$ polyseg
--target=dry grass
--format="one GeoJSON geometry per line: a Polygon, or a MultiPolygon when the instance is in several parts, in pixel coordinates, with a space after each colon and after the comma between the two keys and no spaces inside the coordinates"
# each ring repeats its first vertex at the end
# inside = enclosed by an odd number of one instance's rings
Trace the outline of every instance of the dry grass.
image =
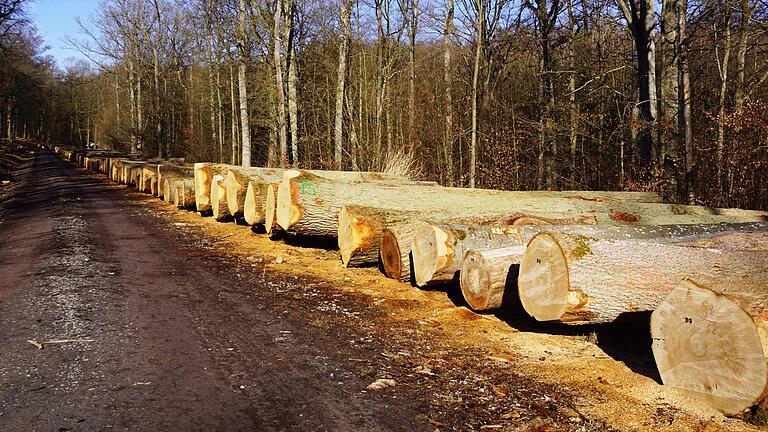
{"type": "Polygon", "coordinates": [[[413,154],[402,149],[389,153],[386,158],[386,163],[382,171],[387,174],[396,175],[402,175],[414,180],[422,179],[424,172],[423,167],[413,154]]]}

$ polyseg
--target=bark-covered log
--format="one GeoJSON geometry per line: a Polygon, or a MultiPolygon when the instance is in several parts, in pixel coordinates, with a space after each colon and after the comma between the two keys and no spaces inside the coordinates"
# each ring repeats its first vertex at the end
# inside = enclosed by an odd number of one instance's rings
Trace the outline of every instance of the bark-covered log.
{"type": "Polygon", "coordinates": [[[174,203],[177,208],[196,210],[195,199],[195,193],[194,180],[192,179],[179,177],[173,182],[174,192],[174,203]]]}
{"type": "Polygon", "coordinates": [[[766,358],[768,351],[768,283],[763,272],[763,279],[748,278],[743,281],[736,280],[699,282],[699,279],[684,280],[664,299],[651,315],[652,348],[658,369],[663,382],[689,396],[703,401],[727,415],[737,414],[754,405],[764,404],[768,395],[768,364],[766,358]]]}
{"type": "Polygon", "coordinates": [[[411,282],[411,272],[410,253],[413,240],[418,224],[414,223],[399,224],[386,227],[381,237],[380,252],[381,265],[385,275],[390,278],[405,282],[411,282]]]}
{"type": "MultiPolygon", "coordinates": [[[[729,233],[742,237],[748,235],[745,231],[756,231],[764,233],[768,230],[768,224],[760,223],[669,225],[642,226],[628,225],[573,225],[569,226],[549,225],[505,227],[498,225],[461,224],[457,225],[435,224],[424,223],[417,234],[413,246],[413,256],[415,279],[419,286],[448,282],[454,279],[455,274],[460,268],[464,253],[468,250],[516,246],[527,243],[537,232],[561,232],[614,240],[621,239],[656,238],[661,242],[670,241],[665,239],[671,239],[707,242],[711,235],[729,233]]],[[[755,234],[752,238],[768,241],[764,234],[755,234]]],[[[685,217],[683,222],[695,221],[689,217],[685,217]]],[[[710,220],[711,216],[703,216],[703,220],[710,220]]]]}
{"type": "Polygon", "coordinates": [[[243,216],[245,211],[245,203],[249,188],[251,189],[252,205],[263,207],[263,202],[261,202],[265,196],[267,185],[279,183],[282,178],[284,170],[280,169],[264,168],[249,168],[229,167],[226,176],[225,183],[227,202],[230,214],[237,217],[243,216]],[[257,196],[259,203],[256,203],[257,196]]]}
{"type": "Polygon", "coordinates": [[[416,223],[423,214],[421,212],[396,210],[357,206],[342,206],[338,218],[338,244],[343,265],[349,267],[371,265],[379,263],[379,251],[382,234],[387,227],[408,223],[416,223]]]}
{"type": "Polygon", "coordinates": [[[489,249],[469,250],[464,254],[460,271],[460,286],[464,299],[473,310],[490,310],[500,308],[506,296],[513,294],[516,286],[517,271],[525,249],[524,245],[489,249]]]}
{"type": "MultiPolygon", "coordinates": [[[[193,169],[193,165],[176,164],[168,163],[158,164],[157,173],[158,180],[162,186],[166,178],[187,178],[191,180],[194,178],[193,169]]],[[[171,195],[168,199],[172,201],[173,199],[173,191],[171,188],[171,195]]],[[[162,190],[158,193],[162,192],[162,190]]]]}
{"type": "Polygon", "coordinates": [[[194,177],[195,203],[198,212],[206,212],[211,210],[211,203],[210,199],[212,179],[214,175],[226,175],[227,166],[222,164],[216,164],[205,162],[194,164],[193,173],[194,177]]]}
{"type": "Polygon", "coordinates": [[[544,220],[554,220],[561,223],[657,224],[669,217],[682,218],[686,215],[709,215],[713,210],[704,207],[657,204],[620,200],[621,194],[613,193],[618,199],[609,199],[611,192],[597,192],[599,198],[592,198],[589,192],[581,192],[577,195],[566,192],[518,192],[436,187],[400,182],[345,182],[322,179],[306,174],[293,178],[284,178],[278,189],[277,223],[287,231],[305,235],[334,236],[337,228],[336,217],[342,205],[357,205],[377,208],[451,213],[458,217],[482,216],[488,214],[512,214],[544,220]]]}
{"type": "Polygon", "coordinates": [[[695,278],[698,283],[708,286],[736,287],[745,286],[765,288],[768,277],[768,255],[763,251],[722,250],[683,246],[649,240],[609,240],[581,235],[543,232],[534,236],[528,244],[521,262],[518,283],[518,292],[522,305],[528,314],[541,321],[557,320],[568,323],[600,323],[614,321],[621,313],[654,310],[674,287],[684,278],[695,278]]]}
{"type": "Polygon", "coordinates": [[[417,223],[424,220],[435,222],[447,223],[485,225],[506,225],[510,222],[514,224],[521,222],[527,224],[549,224],[549,222],[532,218],[522,217],[518,214],[503,213],[499,214],[488,214],[481,216],[468,216],[464,214],[443,210],[436,211],[422,210],[402,210],[350,205],[344,205],[340,210],[338,220],[338,242],[343,264],[347,267],[369,265],[374,264],[378,261],[381,236],[385,228],[394,224],[417,223]]]}
{"type": "Polygon", "coordinates": [[[213,217],[218,221],[223,221],[229,219],[231,216],[227,201],[227,191],[225,185],[225,176],[217,174],[212,177],[211,184],[210,203],[213,217]]]}
{"type": "Polygon", "coordinates": [[[151,186],[151,179],[157,177],[158,171],[158,164],[151,163],[147,163],[142,166],[142,170],[138,182],[137,189],[142,192],[148,193],[152,193],[151,186]]]}

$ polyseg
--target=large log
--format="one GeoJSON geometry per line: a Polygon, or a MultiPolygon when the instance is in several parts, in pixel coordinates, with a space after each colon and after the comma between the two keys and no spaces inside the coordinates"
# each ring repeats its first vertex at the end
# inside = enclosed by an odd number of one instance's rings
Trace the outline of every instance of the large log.
{"type": "MultiPolygon", "coordinates": [[[[609,226],[591,225],[569,226],[519,226],[512,228],[517,234],[513,236],[504,236],[510,240],[504,247],[481,250],[468,250],[461,261],[460,275],[460,286],[465,300],[474,310],[489,310],[501,307],[501,301],[504,296],[517,291],[517,277],[510,277],[517,274],[526,245],[531,238],[540,232],[561,232],[616,240],[641,238],[678,245],[687,245],[712,248],[716,243],[718,248],[728,247],[732,249],[748,250],[743,243],[729,241],[734,236],[743,241],[745,237],[767,239],[768,224],[756,223],[697,225],[631,226],[609,226]]],[[[762,250],[768,250],[768,244],[761,243],[762,250]]],[[[756,246],[752,250],[759,250],[756,246]]]]}
{"type": "Polygon", "coordinates": [[[360,189],[369,191],[373,188],[387,188],[398,184],[427,187],[437,186],[435,182],[413,182],[405,178],[380,173],[336,171],[306,171],[290,170],[285,172],[277,189],[276,214],[276,222],[283,230],[298,234],[312,236],[335,237],[338,231],[337,215],[342,205],[358,203],[354,198],[360,195],[360,189]]]}
{"type": "Polygon", "coordinates": [[[335,236],[337,214],[342,205],[357,205],[377,208],[451,213],[458,217],[482,216],[486,214],[518,214],[522,217],[573,223],[646,224],[656,224],[663,222],[663,218],[705,215],[711,215],[713,210],[704,207],[646,203],[621,200],[621,193],[597,192],[599,198],[590,198],[591,192],[581,192],[577,195],[571,192],[550,192],[546,191],[520,192],[434,187],[416,184],[391,182],[345,182],[312,178],[309,174],[293,178],[284,178],[278,189],[277,223],[286,231],[307,235],[335,236]]]}
{"type": "Polygon", "coordinates": [[[174,203],[178,209],[180,208],[192,210],[196,210],[195,199],[195,188],[193,179],[179,177],[173,182],[174,192],[174,203]]]}
{"type": "MultiPolygon", "coordinates": [[[[266,189],[269,184],[275,184],[280,182],[283,176],[284,169],[262,168],[249,168],[229,167],[227,171],[225,182],[226,193],[229,212],[234,216],[239,217],[244,215],[246,202],[250,190],[250,194],[252,208],[259,207],[262,214],[264,205],[263,199],[266,195],[266,189]]],[[[247,220],[254,218],[246,218],[246,222],[254,225],[247,220]]]]}
{"type": "Polygon", "coordinates": [[[410,282],[412,277],[411,272],[410,253],[413,240],[418,224],[414,223],[408,223],[399,225],[392,225],[386,228],[381,236],[380,253],[381,264],[385,275],[390,278],[404,282],[410,282]]]}
{"type": "Polygon", "coordinates": [[[195,197],[195,204],[198,212],[207,212],[211,210],[211,203],[210,198],[212,181],[214,175],[226,175],[227,166],[222,164],[217,164],[206,162],[195,163],[193,169],[195,197]]]}
{"type": "Polygon", "coordinates": [[[243,218],[248,225],[264,224],[266,231],[270,233],[274,218],[275,204],[276,184],[262,184],[253,182],[249,182],[246,193],[243,209],[243,218]],[[268,210],[269,207],[271,215],[269,219],[269,223],[266,222],[268,210]]]}
{"type": "Polygon", "coordinates": [[[382,235],[385,229],[390,226],[411,223],[416,223],[423,214],[419,212],[358,206],[341,206],[338,218],[338,244],[342,261],[344,267],[362,266],[375,264],[379,262],[379,251],[382,235]]]}
{"type": "Polygon", "coordinates": [[[757,283],[751,278],[741,282],[729,283],[682,281],[664,300],[651,315],[652,348],[659,372],[664,384],[675,388],[688,396],[705,402],[727,415],[737,414],[754,405],[764,404],[768,395],[768,368],[766,358],[768,351],[768,287],[765,279],[757,283]]]}
{"type": "Polygon", "coordinates": [[[518,292],[522,305],[528,314],[541,321],[557,320],[568,323],[601,323],[613,321],[622,313],[654,310],[674,287],[684,278],[694,278],[698,283],[708,286],[745,286],[766,288],[768,277],[768,253],[760,251],[723,250],[684,246],[641,239],[627,240],[609,240],[572,234],[542,232],[534,236],[528,244],[521,261],[518,282],[518,292]]]}
{"type": "Polygon", "coordinates": [[[217,174],[212,177],[211,184],[210,203],[213,217],[218,221],[224,221],[230,219],[232,215],[230,214],[227,199],[227,190],[225,186],[225,176],[217,174]]]}
{"type": "Polygon", "coordinates": [[[141,174],[138,180],[137,189],[142,192],[148,193],[156,195],[152,193],[151,181],[154,177],[155,181],[158,174],[158,164],[151,163],[147,163],[142,166],[141,174]]]}
{"type": "MultiPolygon", "coordinates": [[[[194,178],[193,169],[193,165],[176,164],[168,163],[158,164],[157,172],[158,182],[160,182],[162,189],[157,194],[164,193],[165,179],[170,178],[187,178],[191,180],[194,178]]],[[[163,197],[171,201],[173,200],[173,189],[171,189],[171,197],[163,197]]],[[[170,183],[169,186],[173,187],[170,183]]]]}
{"type": "Polygon", "coordinates": [[[423,220],[445,223],[468,224],[503,225],[519,223],[530,224],[548,224],[552,222],[526,217],[519,214],[502,213],[498,214],[488,214],[481,216],[466,216],[465,214],[442,210],[436,211],[425,210],[421,211],[392,209],[350,205],[345,205],[340,208],[338,219],[338,243],[342,260],[345,267],[370,265],[378,262],[380,242],[385,227],[395,224],[417,223],[423,220]]]}
{"type": "Polygon", "coordinates": [[[415,280],[419,286],[449,282],[454,279],[455,273],[459,271],[464,254],[468,250],[516,246],[527,243],[536,233],[543,231],[562,232],[597,237],[603,239],[674,238],[696,236],[698,241],[705,241],[710,234],[727,233],[746,235],[744,231],[753,230],[766,232],[768,225],[761,223],[729,223],[713,224],[701,223],[686,225],[697,220],[711,222],[712,220],[741,221],[741,216],[704,216],[674,216],[662,218],[666,222],[679,220],[680,224],[670,225],[641,226],[633,225],[584,225],[564,226],[554,225],[520,226],[516,228],[493,225],[461,224],[457,225],[435,224],[422,224],[414,240],[413,257],[415,280]]]}
{"type": "Polygon", "coordinates": [[[524,244],[514,226],[473,225],[456,224],[452,225],[436,224],[423,222],[418,225],[412,246],[412,269],[416,285],[423,286],[453,281],[461,267],[461,261],[466,251],[472,249],[483,249],[514,246],[520,246],[524,244]]]}
{"type": "Polygon", "coordinates": [[[519,264],[525,249],[524,245],[489,249],[469,250],[464,254],[460,271],[460,286],[464,299],[472,309],[481,311],[500,308],[507,296],[514,292],[519,264]]]}

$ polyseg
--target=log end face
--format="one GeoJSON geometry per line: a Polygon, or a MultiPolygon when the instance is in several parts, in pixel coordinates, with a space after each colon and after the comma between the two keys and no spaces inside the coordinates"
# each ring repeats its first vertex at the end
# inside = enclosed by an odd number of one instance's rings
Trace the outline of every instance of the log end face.
{"type": "Polygon", "coordinates": [[[338,243],[343,265],[347,268],[355,254],[370,245],[369,241],[370,237],[374,235],[375,229],[367,224],[364,218],[357,217],[347,206],[342,206],[338,218],[338,243]]]}
{"type": "Polygon", "coordinates": [[[464,299],[473,310],[484,310],[488,308],[488,294],[491,289],[491,279],[486,267],[484,257],[475,251],[469,251],[465,254],[460,272],[460,286],[464,299]]]}
{"type": "Polygon", "coordinates": [[[389,230],[385,229],[382,235],[380,245],[380,254],[381,262],[385,275],[390,278],[398,280],[402,278],[403,272],[400,248],[395,234],[389,230]]]}
{"type": "Polygon", "coordinates": [[[449,259],[452,260],[452,248],[447,244],[449,236],[444,230],[439,227],[428,223],[422,222],[416,231],[412,246],[413,264],[413,269],[415,281],[418,286],[424,286],[436,281],[436,275],[446,264],[449,259]]]}
{"type": "Polygon", "coordinates": [[[225,177],[221,175],[213,175],[210,188],[211,190],[210,198],[213,217],[217,220],[222,220],[226,218],[230,215],[228,210],[226,192],[224,184],[225,177]]]}
{"type": "Polygon", "coordinates": [[[242,194],[243,186],[231,170],[228,170],[226,177],[224,181],[224,185],[226,190],[227,204],[230,214],[235,215],[243,211],[243,204],[238,199],[242,194]]]}
{"type": "Polygon", "coordinates": [[[243,216],[247,224],[253,225],[264,222],[260,211],[258,211],[258,205],[261,201],[261,199],[257,199],[253,184],[254,183],[249,182],[246,191],[245,199],[243,205],[243,216]]]}
{"type": "Polygon", "coordinates": [[[166,203],[170,203],[172,201],[173,197],[171,193],[172,188],[170,179],[166,177],[163,181],[163,188],[162,186],[163,193],[162,191],[163,198],[166,203]]]}
{"type": "Polygon", "coordinates": [[[760,332],[755,322],[737,303],[689,280],[683,280],[651,315],[652,348],[660,375],[664,384],[675,388],[690,397],[700,400],[727,415],[734,415],[761,401],[766,395],[768,380],[768,368],[765,355],[765,339],[761,340],[760,332]]]}
{"type": "Polygon", "coordinates": [[[567,262],[561,248],[553,237],[545,233],[537,234],[529,243],[520,264],[520,273],[518,279],[518,293],[522,304],[527,313],[540,321],[558,320],[565,314],[569,299],[569,287],[567,262]]]}
{"type": "Polygon", "coordinates": [[[204,212],[211,209],[210,201],[211,171],[210,163],[195,163],[194,168],[194,183],[195,205],[198,212],[204,212]]]}
{"type": "Polygon", "coordinates": [[[267,233],[271,233],[278,225],[277,220],[277,206],[278,206],[276,185],[269,184],[266,189],[264,223],[265,229],[267,233]]]}

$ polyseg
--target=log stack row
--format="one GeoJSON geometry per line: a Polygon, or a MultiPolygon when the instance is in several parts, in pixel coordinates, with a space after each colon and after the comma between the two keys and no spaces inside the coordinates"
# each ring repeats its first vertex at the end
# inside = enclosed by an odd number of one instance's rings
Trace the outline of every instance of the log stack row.
{"type": "Polygon", "coordinates": [[[419,286],[458,284],[469,307],[481,311],[520,307],[535,320],[575,324],[611,322],[626,313],[652,311],[651,325],[654,354],[663,382],[705,402],[727,414],[735,414],[764,400],[768,394],[768,212],[668,204],[653,192],[624,192],[548,191],[518,192],[440,187],[436,183],[414,181],[402,176],[379,173],[250,168],[211,163],[184,164],[165,161],[139,161],[125,155],[86,154],[81,158],[62,150],[60,155],[181,207],[213,216],[216,220],[263,226],[264,232],[283,236],[336,238],[343,267],[380,266],[386,276],[419,286]]]}

